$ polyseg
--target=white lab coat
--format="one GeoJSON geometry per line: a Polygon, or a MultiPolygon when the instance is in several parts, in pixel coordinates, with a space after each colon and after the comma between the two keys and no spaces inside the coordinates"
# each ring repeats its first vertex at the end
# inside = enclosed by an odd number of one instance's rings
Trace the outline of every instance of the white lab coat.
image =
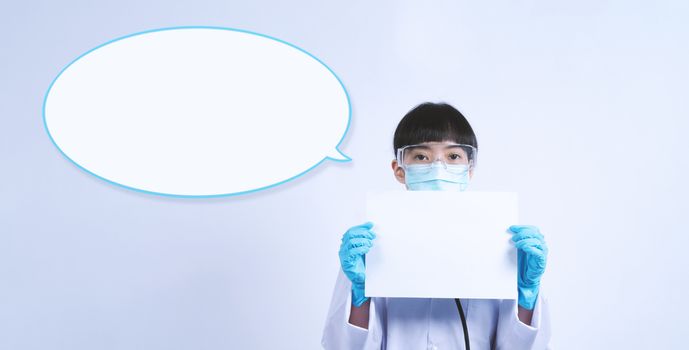
{"type": "MultiPolygon", "coordinates": [[[[426,298],[397,298],[371,297],[368,330],[349,323],[351,300],[351,283],[340,268],[323,331],[321,343],[324,348],[330,350],[379,349],[396,350],[422,350],[465,349],[461,320],[454,299],[426,298]]],[[[551,336],[548,303],[541,286],[530,325],[523,324],[517,317],[517,300],[479,299],[460,299],[466,318],[471,350],[496,349],[510,350],[529,349],[550,349],[549,342],[551,336]]]]}

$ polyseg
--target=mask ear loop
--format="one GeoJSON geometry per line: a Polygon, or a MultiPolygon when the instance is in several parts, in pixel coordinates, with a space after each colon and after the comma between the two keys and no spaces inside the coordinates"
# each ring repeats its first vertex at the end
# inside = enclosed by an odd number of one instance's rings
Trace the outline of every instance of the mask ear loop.
{"type": "Polygon", "coordinates": [[[405,166],[401,155],[405,147],[402,147],[397,149],[397,153],[396,158],[398,165],[399,166],[406,171],[406,166],[405,166]]]}
{"type": "Polygon", "coordinates": [[[472,155],[470,163],[470,169],[475,169],[477,162],[477,156],[478,150],[472,146],[472,155]]]}

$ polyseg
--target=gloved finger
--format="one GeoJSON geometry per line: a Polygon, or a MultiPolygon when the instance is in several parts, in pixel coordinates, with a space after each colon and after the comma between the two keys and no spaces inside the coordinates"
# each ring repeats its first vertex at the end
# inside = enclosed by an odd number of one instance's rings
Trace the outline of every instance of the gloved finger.
{"type": "Polygon", "coordinates": [[[350,247],[352,246],[352,242],[358,243],[360,246],[362,241],[369,241],[372,245],[372,241],[375,237],[369,234],[363,233],[359,233],[361,234],[355,234],[344,237],[343,238],[341,242],[341,247],[350,247]]]}
{"type": "Polygon", "coordinates": [[[545,240],[543,234],[536,230],[530,229],[526,228],[528,229],[522,229],[518,231],[510,231],[514,234],[513,235],[511,239],[515,242],[526,238],[536,238],[544,242],[545,240]]]}
{"type": "Polygon", "coordinates": [[[532,230],[539,231],[538,227],[534,225],[511,225],[509,228],[511,231],[516,232],[526,229],[530,229],[532,230]]]}
{"type": "Polygon", "coordinates": [[[539,239],[535,238],[526,238],[514,243],[515,244],[515,248],[523,250],[525,246],[526,247],[529,246],[533,246],[539,248],[543,245],[541,241],[539,239]]]}
{"type": "Polygon", "coordinates": [[[545,240],[541,239],[539,239],[539,244],[535,244],[534,246],[542,251],[546,252],[547,253],[548,248],[546,243],[545,240]]]}
{"type": "Polygon", "coordinates": [[[375,238],[376,234],[367,226],[359,225],[360,226],[355,226],[346,231],[342,238],[343,243],[344,242],[356,237],[367,237],[371,239],[375,238]]]}
{"type": "Polygon", "coordinates": [[[535,257],[538,259],[542,259],[544,260],[546,255],[544,251],[535,246],[526,246],[522,248],[522,250],[531,256],[535,257]]]}
{"type": "Polygon", "coordinates": [[[531,225],[513,225],[509,227],[509,230],[515,233],[518,233],[524,231],[531,231],[535,232],[540,233],[540,231],[537,226],[531,225]]]}
{"type": "Polygon", "coordinates": [[[349,249],[364,246],[372,247],[373,245],[372,240],[367,238],[353,238],[351,239],[345,243],[345,246],[349,249]]]}
{"type": "Polygon", "coordinates": [[[347,241],[343,241],[340,246],[339,251],[339,255],[348,255],[351,250],[360,247],[373,247],[372,241],[367,238],[354,238],[347,241]]]}
{"type": "Polygon", "coordinates": [[[366,246],[362,246],[360,247],[352,248],[347,251],[346,256],[349,259],[354,259],[364,255],[370,250],[370,247],[366,246]]]}
{"type": "Polygon", "coordinates": [[[524,230],[514,234],[511,239],[515,242],[519,241],[526,238],[536,238],[544,242],[544,237],[541,233],[531,230],[524,230]]]}
{"type": "Polygon", "coordinates": [[[540,255],[541,254],[545,254],[546,253],[541,245],[537,243],[530,242],[526,242],[518,245],[516,245],[517,249],[522,252],[527,253],[532,253],[534,249],[538,250],[540,255]]]}
{"type": "Polygon", "coordinates": [[[365,228],[365,229],[370,231],[374,225],[373,222],[369,221],[368,221],[364,223],[359,225],[353,226],[356,228],[365,228]]]}

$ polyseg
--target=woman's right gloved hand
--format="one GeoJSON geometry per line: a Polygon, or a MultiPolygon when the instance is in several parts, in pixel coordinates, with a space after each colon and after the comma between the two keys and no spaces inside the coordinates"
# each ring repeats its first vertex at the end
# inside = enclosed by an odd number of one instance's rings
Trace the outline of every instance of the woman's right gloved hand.
{"type": "Polygon", "coordinates": [[[369,221],[363,224],[351,227],[343,235],[339,252],[340,263],[343,271],[352,283],[352,302],[356,307],[360,306],[370,298],[364,296],[365,274],[365,255],[372,246],[372,241],[377,235],[371,230],[373,223],[369,221]]]}

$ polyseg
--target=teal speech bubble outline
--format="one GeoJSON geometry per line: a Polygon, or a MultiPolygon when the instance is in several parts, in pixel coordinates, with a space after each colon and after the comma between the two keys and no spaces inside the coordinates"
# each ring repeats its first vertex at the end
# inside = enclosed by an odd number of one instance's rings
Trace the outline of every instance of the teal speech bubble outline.
{"type": "Polygon", "coordinates": [[[340,151],[339,147],[347,133],[351,122],[351,104],[348,92],[341,80],[331,68],[319,59],[305,50],[297,46],[283,40],[263,34],[241,29],[215,26],[176,26],[148,30],[134,33],[113,39],[97,46],[80,55],[63,68],[51,82],[44,96],[42,108],[42,119],[44,128],[51,142],[66,159],[80,169],[97,178],[109,183],[126,189],[148,194],[179,198],[205,198],[235,196],[264,190],[293,180],[301,176],[315,168],[328,159],[338,162],[348,162],[353,160],[340,151]],[[53,138],[47,126],[45,115],[45,107],[48,96],[54,84],[61,75],[73,64],[81,58],[90,53],[106,45],[131,37],[148,33],[163,31],[183,29],[199,29],[197,28],[206,29],[224,30],[235,31],[260,36],[286,44],[306,54],[321,64],[335,77],[345,93],[348,109],[348,116],[347,125],[342,136],[335,147],[335,154],[328,155],[312,166],[302,172],[287,179],[273,184],[255,189],[245,191],[221,194],[205,195],[185,195],[173,194],[144,190],[126,185],[107,179],[92,172],[80,165],[66,154],[57,144],[53,138]]]}

